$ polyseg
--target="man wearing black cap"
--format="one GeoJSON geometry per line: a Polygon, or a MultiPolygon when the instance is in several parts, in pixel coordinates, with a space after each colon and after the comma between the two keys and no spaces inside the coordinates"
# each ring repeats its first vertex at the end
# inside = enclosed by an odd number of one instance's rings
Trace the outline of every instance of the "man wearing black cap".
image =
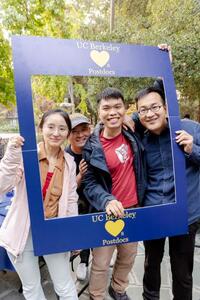
{"type": "MultiPolygon", "coordinates": [[[[89,204],[85,197],[83,193],[83,189],[81,183],[84,176],[87,170],[87,166],[86,162],[82,158],[82,151],[85,144],[87,140],[90,135],[90,123],[87,117],[79,113],[75,113],[69,116],[72,124],[72,130],[70,134],[69,139],[70,145],[66,148],[66,152],[73,156],[76,164],[76,168],[77,182],[78,187],[77,191],[79,196],[79,214],[84,214],[88,213],[89,208],[89,204]]],[[[90,249],[85,249],[81,251],[80,256],[81,260],[79,265],[78,265],[76,273],[77,279],[81,280],[85,280],[87,276],[88,268],[88,264],[90,252],[90,249]]]]}

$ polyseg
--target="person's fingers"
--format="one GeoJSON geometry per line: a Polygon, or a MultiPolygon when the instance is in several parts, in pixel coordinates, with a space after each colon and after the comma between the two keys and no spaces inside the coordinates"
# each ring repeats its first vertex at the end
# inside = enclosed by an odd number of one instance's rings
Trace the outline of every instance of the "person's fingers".
{"type": "Polygon", "coordinates": [[[189,141],[193,142],[193,138],[192,135],[191,135],[184,131],[180,130],[181,131],[176,131],[177,136],[176,137],[176,142],[178,143],[184,141],[189,141]]]}
{"type": "Polygon", "coordinates": [[[80,164],[86,163],[84,159],[81,159],[80,164]]]}
{"type": "Polygon", "coordinates": [[[82,167],[82,170],[87,170],[88,166],[86,165],[82,167]]]}
{"type": "Polygon", "coordinates": [[[24,145],[24,138],[21,136],[15,136],[11,138],[10,139],[9,141],[10,145],[11,145],[16,148],[20,147],[24,145]]]}
{"type": "Polygon", "coordinates": [[[85,172],[86,172],[87,168],[88,164],[87,166],[87,161],[86,163],[84,159],[82,159],[79,164],[79,170],[81,174],[85,172]]]}
{"type": "Polygon", "coordinates": [[[131,130],[134,132],[135,130],[135,123],[130,116],[126,115],[124,117],[123,124],[123,128],[126,130],[130,129],[131,130]]]}
{"type": "Polygon", "coordinates": [[[183,130],[178,130],[180,131],[176,131],[177,136],[175,137],[186,136],[192,136],[190,134],[183,130]]]}
{"type": "Polygon", "coordinates": [[[113,214],[112,213],[111,209],[109,209],[111,208],[107,206],[106,209],[106,213],[109,215],[113,214]]]}
{"type": "Polygon", "coordinates": [[[162,44],[158,44],[158,48],[162,50],[168,50],[168,45],[165,43],[160,43],[162,44]]]}
{"type": "Polygon", "coordinates": [[[158,47],[160,50],[167,51],[169,52],[169,55],[170,63],[172,63],[172,51],[171,46],[165,43],[161,43],[163,44],[159,44],[158,47]]]}
{"type": "Polygon", "coordinates": [[[87,173],[87,168],[82,170],[82,175],[85,175],[86,171],[87,173]]]}
{"type": "Polygon", "coordinates": [[[176,135],[176,140],[177,144],[178,144],[183,147],[183,150],[187,153],[189,154],[192,153],[193,145],[193,136],[188,133],[187,132],[183,130],[178,130],[180,131],[176,131],[177,137],[176,135]]]}
{"type": "Polygon", "coordinates": [[[81,167],[80,165],[79,170],[82,175],[85,174],[88,168],[88,166],[86,165],[82,166],[81,167]]]}
{"type": "Polygon", "coordinates": [[[81,161],[79,165],[81,167],[87,166],[87,162],[83,161],[81,161]]]}
{"type": "Polygon", "coordinates": [[[184,139],[188,137],[183,134],[181,134],[176,137],[176,141],[179,142],[184,139]]]}
{"type": "Polygon", "coordinates": [[[83,168],[87,167],[87,163],[85,162],[80,166],[83,168]]]}
{"type": "Polygon", "coordinates": [[[188,136],[186,135],[183,135],[179,136],[176,140],[177,142],[184,141],[184,140],[187,141],[192,141],[192,139],[188,136]]]}
{"type": "Polygon", "coordinates": [[[164,50],[171,51],[171,46],[166,43],[161,43],[163,44],[159,44],[158,47],[159,49],[164,50]]]}
{"type": "Polygon", "coordinates": [[[109,215],[112,214],[117,217],[123,217],[124,213],[124,209],[121,203],[122,202],[120,202],[116,200],[113,200],[107,205],[106,210],[106,211],[109,215]]]}

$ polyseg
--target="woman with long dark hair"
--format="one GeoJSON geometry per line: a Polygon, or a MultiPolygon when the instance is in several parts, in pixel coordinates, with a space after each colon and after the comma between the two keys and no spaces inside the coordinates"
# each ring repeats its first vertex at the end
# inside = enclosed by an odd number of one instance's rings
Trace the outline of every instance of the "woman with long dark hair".
{"type": "MultiPolygon", "coordinates": [[[[23,167],[21,148],[25,142],[22,136],[17,136],[10,139],[6,152],[0,164],[0,195],[16,187],[15,195],[8,213],[0,229],[0,245],[6,249],[11,260],[22,282],[24,297],[29,300],[44,300],[46,299],[42,288],[38,261],[38,257],[34,256],[27,196],[23,167]]],[[[67,138],[71,130],[71,123],[67,113],[59,109],[46,112],[43,116],[39,125],[42,135],[43,141],[38,144],[38,154],[43,197],[44,213],[46,219],[58,217],[77,215],[77,203],[78,197],[76,191],[77,187],[76,182],[76,167],[72,157],[63,151],[61,146],[67,138]]],[[[60,300],[78,300],[76,289],[70,273],[69,258],[69,252],[67,253],[58,253],[43,256],[45,260],[57,294],[60,300]]]]}

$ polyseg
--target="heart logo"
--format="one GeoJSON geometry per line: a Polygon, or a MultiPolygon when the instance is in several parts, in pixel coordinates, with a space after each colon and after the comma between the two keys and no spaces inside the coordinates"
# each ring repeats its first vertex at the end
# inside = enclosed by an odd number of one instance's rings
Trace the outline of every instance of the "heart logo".
{"type": "Polygon", "coordinates": [[[122,220],[116,220],[118,221],[113,222],[115,221],[107,221],[105,225],[105,228],[108,233],[115,237],[122,231],[125,225],[124,221],[122,220]]]}
{"type": "Polygon", "coordinates": [[[108,52],[106,51],[101,51],[101,52],[94,50],[93,49],[90,53],[90,56],[93,61],[100,67],[102,67],[106,65],[109,60],[110,56],[108,52]]]}

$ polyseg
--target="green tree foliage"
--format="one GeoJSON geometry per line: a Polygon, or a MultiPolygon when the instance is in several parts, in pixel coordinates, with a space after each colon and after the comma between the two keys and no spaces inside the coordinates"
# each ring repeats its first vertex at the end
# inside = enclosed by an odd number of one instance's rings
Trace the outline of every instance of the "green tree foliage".
{"type": "Polygon", "coordinates": [[[64,0],[50,0],[46,1],[42,0],[1,0],[1,8],[3,12],[2,17],[4,27],[12,34],[20,34],[46,36],[67,38],[71,37],[72,30],[76,30],[73,26],[68,17],[68,12],[70,16],[71,6],[68,6],[64,0]]]}
{"type": "MultiPolygon", "coordinates": [[[[0,19],[5,30],[10,34],[19,34],[48,36],[60,38],[66,38],[107,41],[151,45],[156,45],[164,42],[172,45],[173,63],[176,85],[181,93],[181,109],[183,113],[188,112],[196,119],[200,116],[200,64],[199,60],[200,56],[199,46],[200,42],[200,6],[199,1],[191,0],[176,0],[162,1],[162,6],[160,0],[123,0],[115,0],[115,7],[114,29],[110,33],[110,0],[80,0],[14,0],[1,0],[0,7],[0,19]]],[[[120,78],[72,77],[75,106],[77,110],[89,115],[93,115],[96,120],[96,95],[105,87],[115,85],[123,91],[128,105],[133,101],[136,90],[149,83],[148,79],[140,80],[128,78],[120,78]]],[[[34,103],[45,101],[56,103],[64,102],[66,98],[70,100],[70,96],[68,84],[69,78],[60,76],[35,76],[32,81],[34,103]]],[[[1,58],[4,63],[4,72],[0,70],[0,88],[1,102],[7,104],[14,99],[13,81],[10,45],[5,39],[0,31],[1,42],[0,49],[1,58]]]]}
{"type": "Polygon", "coordinates": [[[180,103],[183,114],[189,112],[192,117],[200,121],[200,115],[195,112],[200,112],[200,92],[199,88],[200,82],[200,51],[199,47],[200,43],[200,6],[199,2],[191,0],[182,0],[178,1],[172,0],[163,2],[158,11],[156,9],[161,2],[157,0],[149,2],[149,9],[151,12],[150,17],[152,29],[157,40],[164,37],[166,42],[172,45],[173,53],[173,64],[176,83],[177,87],[181,92],[181,99],[180,103]]]}
{"type": "Polygon", "coordinates": [[[0,103],[1,103],[10,107],[11,105],[15,100],[14,91],[14,87],[13,74],[11,66],[11,51],[10,46],[8,42],[5,38],[3,34],[2,28],[0,26],[0,103]]]}

